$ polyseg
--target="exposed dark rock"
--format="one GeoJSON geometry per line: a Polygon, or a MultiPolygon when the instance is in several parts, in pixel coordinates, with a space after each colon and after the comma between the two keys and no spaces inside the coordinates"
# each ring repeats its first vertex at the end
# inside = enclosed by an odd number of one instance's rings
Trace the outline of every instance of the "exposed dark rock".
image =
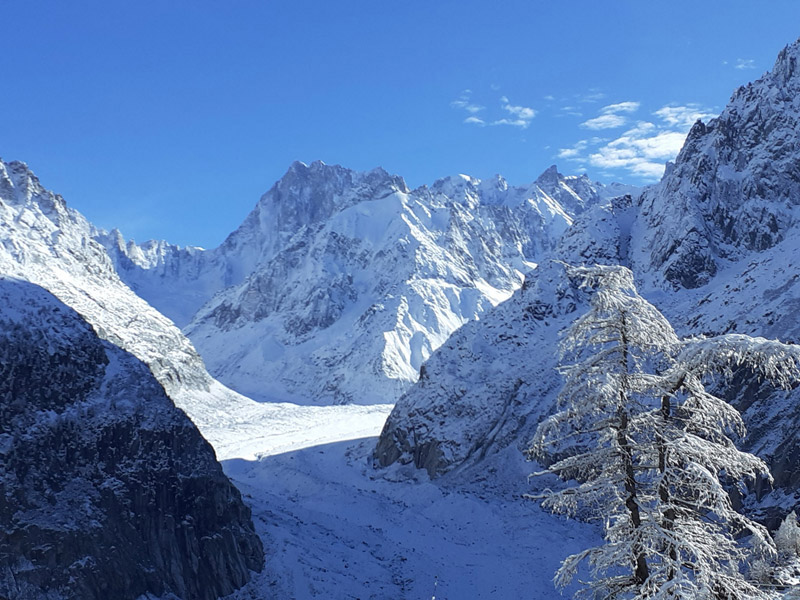
{"type": "Polygon", "coordinates": [[[799,41],[784,49],[779,55],[772,70],[760,79],[738,89],[721,115],[705,124],[699,121],[693,126],[675,162],[658,185],[647,191],[641,198],[642,213],[650,231],[648,264],[639,264],[635,270],[653,268],[660,269],[667,282],[678,288],[695,288],[705,284],[715,275],[721,261],[740,258],[751,251],[763,251],[773,247],[784,239],[788,229],[795,225],[794,209],[800,201],[800,139],[796,133],[800,124],[800,77],[796,69],[800,48],[799,41]]]}
{"type": "Polygon", "coordinates": [[[0,597],[15,599],[52,597],[87,600],[133,599],[143,594],[174,595],[184,600],[210,600],[234,591],[249,580],[250,572],[263,567],[263,548],[239,493],[224,475],[212,449],[184,413],[175,407],[147,367],[132,355],[100,339],[81,317],[38,286],[15,279],[0,278],[0,597]]]}

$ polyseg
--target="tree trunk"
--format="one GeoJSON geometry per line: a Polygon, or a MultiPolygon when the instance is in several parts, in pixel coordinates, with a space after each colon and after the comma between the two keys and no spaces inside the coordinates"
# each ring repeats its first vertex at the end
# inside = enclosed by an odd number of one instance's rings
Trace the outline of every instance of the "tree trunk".
{"type": "MultiPolygon", "coordinates": [[[[632,452],[627,437],[628,416],[627,411],[621,410],[619,414],[620,420],[616,438],[623,455],[625,478],[625,489],[627,493],[625,504],[629,512],[633,528],[638,529],[641,525],[641,518],[639,506],[637,502],[637,485],[633,467],[632,452]]],[[[635,544],[633,550],[635,565],[634,580],[637,585],[643,584],[649,576],[649,571],[644,553],[639,544],[635,544]]]]}
{"type": "MultiPolygon", "coordinates": [[[[666,448],[666,443],[663,433],[671,420],[671,398],[683,385],[686,375],[682,375],[670,392],[662,396],[660,413],[663,421],[662,431],[657,434],[658,454],[658,469],[662,477],[658,489],[659,500],[666,505],[670,499],[669,487],[664,477],[667,465],[666,448]]],[[[665,508],[662,514],[662,528],[670,532],[674,531],[674,525],[677,514],[673,507],[665,508]]],[[[672,580],[675,576],[674,566],[677,560],[677,554],[673,543],[668,543],[666,550],[666,554],[672,562],[667,571],[667,581],[672,580]]]]}
{"type": "MultiPolygon", "coordinates": [[[[637,484],[634,471],[632,450],[627,436],[629,419],[627,408],[628,342],[626,334],[626,321],[624,311],[621,315],[621,356],[622,370],[620,384],[620,405],[618,413],[619,425],[616,435],[616,440],[622,452],[624,465],[626,498],[625,504],[629,512],[634,529],[638,529],[641,525],[640,509],[637,500],[637,484]]],[[[650,575],[644,551],[637,542],[633,547],[633,552],[635,565],[634,578],[636,585],[642,585],[650,575]]]]}

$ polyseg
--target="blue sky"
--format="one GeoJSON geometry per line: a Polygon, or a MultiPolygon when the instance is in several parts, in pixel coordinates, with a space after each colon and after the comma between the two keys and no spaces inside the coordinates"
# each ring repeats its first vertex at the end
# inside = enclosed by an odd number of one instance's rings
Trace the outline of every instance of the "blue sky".
{"type": "Polygon", "coordinates": [[[323,160],[363,171],[379,165],[402,176],[414,187],[457,172],[484,178],[500,172],[513,184],[529,183],[554,162],[565,173],[587,172],[593,179],[639,183],[657,180],[663,162],[675,154],[692,120],[718,114],[735,88],[770,69],[780,48],[800,37],[800,2],[686,1],[395,1],[381,0],[313,1],[36,1],[0,0],[3,29],[3,87],[0,91],[0,157],[26,161],[43,182],[101,227],[118,227],[138,241],[159,237],[183,245],[216,246],[234,229],[293,160],[323,160]]]}

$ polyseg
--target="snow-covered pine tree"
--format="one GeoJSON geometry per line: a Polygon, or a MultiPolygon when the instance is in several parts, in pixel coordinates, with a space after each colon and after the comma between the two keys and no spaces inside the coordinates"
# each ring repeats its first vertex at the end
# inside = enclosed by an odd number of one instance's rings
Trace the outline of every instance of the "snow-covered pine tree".
{"type": "Polygon", "coordinates": [[[739,451],[732,440],[745,434],[739,412],[704,388],[703,377],[712,374],[731,374],[732,369],[745,364],[783,386],[798,378],[799,349],[761,338],[736,335],[680,340],[667,320],[636,292],[631,271],[621,266],[567,267],[568,276],[592,291],[589,310],[569,327],[562,340],[565,382],[558,400],[558,413],[541,423],[531,444],[530,455],[541,460],[557,457],[547,471],[573,483],[563,489],[538,496],[550,510],[573,515],[583,509],[604,519],[605,544],[566,558],[555,576],[556,585],[563,588],[573,580],[582,562],[587,560],[592,578],[581,591],[586,597],[624,599],[752,599],[773,597],[746,579],[740,566],[758,553],[774,554],[774,546],[766,529],[733,510],[726,487],[769,475],[766,465],[755,456],[739,451]],[[747,546],[738,542],[747,533],[747,546]]]}
{"type": "Polygon", "coordinates": [[[796,514],[793,510],[783,521],[779,527],[775,535],[775,543],[779,554],[784,556],[785,558],[795,560],[800,557],[800,526],[798,523],[796,514]]]}

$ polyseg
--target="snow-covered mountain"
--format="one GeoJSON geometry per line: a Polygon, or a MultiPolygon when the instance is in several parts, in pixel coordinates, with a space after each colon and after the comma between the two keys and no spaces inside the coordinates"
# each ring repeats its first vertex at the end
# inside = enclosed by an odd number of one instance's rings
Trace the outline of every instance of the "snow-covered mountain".
{"type": "Polygon", "coordinates": [[[417,379],[422,364],[456,329],[511,295],[541,256],[550,251],[576,215],[610,195],[606,188],[583,177],[564,177],[552,166],[535,183],[524,187],[511,187],[500,176],[486,182],[462,175],[439,180],[431,186],[410,191],[402,179],[378,169],[363,174],[317,162],[307,165],[298,162],[265,194],[245,221],[219,248],[208,251],[153,242],[140,246],[124,242],[118,231],[97,236],[113,255],[121,277],[150,303],[182,325],[215,376],[238,391],[256,398],[303,398],[323,403],[393,401],[417,379]]]}
{"type": "Polygon", "coordinates": [[[106,249],[94,239],[102,234],[79,213],[66,205],[62,197],[44,188],[25,163],[0,161],[0,274],[20,278],[44,287],[89,322],[101,338],[110,341],[146,363],[177,405],[188,413],[201,430],[239,408],[250,411],[251,401],[222,386],[208,374],[202,360],[190,342],[172,322],[135,293],[121,281],[115,270],[114,264],[106,249]]]}
{"type": "MultiPolygon", "coordinates": [[[[129,401],[139,412],[145,409],[137,394],[152,393],[155,402],[177,405],[185,411],[211,442],[216,442],[220,428],[265,427],[269,416],[254,402],[222,386],[207,373],[202,361],[190,342],[171,322],[134,293],[117,276],[111,259],[103,246],[93,239],[98,233],[83,216],[68,207],[61,197],[46,190],[24,163],[0,161],[0,275],[44,288],[91,326],[97,337],[127,352],[148,367],[126,368],[125,376],[114,379],[120,387],[103,396],[105,383],[97,379],[99,398],[111,404],[101,411],[114,423],[114,407],[119,406],[126,385],[134,394],[129,401]]],[[[221,561],[205,569],[220,581],[207,587],[216,593],[233,590],[247,579],[247,569],[240,569],[242,563],[253,569],[255,538],[246,544],[233,541],[223,530],[213,531],[215,521],[206,515],[237,510],[243,526],[249,521],[246,508],[219,470],[210,447],[203,442],[194,426],[178,412],[153,404],[160,414],[173,414],[167,419],[146,424],[153,436],[154,449],[131,447],[131,458],[141,462],[141,468],[151,469],[154,460],[166,466],[161,474],[169,481],[174,476],[186,479],[187,485],[207,486],[212,493],[206,497],[198,492],[192,501],[194,509],[212,528],[207,532],[227,539],[224,553],[213,552],[221,561]],[[193,470],[204,469],[197,480],[187,479],[193,470]],[[206,457],[193,462],[192,455],[197,453],[206,457]],[[173,441],[184,446],[172,448],[173,441]],[[220,497],[224,489],[229,498],[220,497]]],[[[206,598],[209,592],[195,592],[196,582],[187,583],[197,565],[183,569],[192,563],[191,547],[164,539],[165,546],[173,553],[167,558],[126,537],[131,545],[124,560],[138,561],[150,574],[143,577],[148,589],[186,589],[189,597],[206,598]],[[148,555],[161,562],[150,565],[148,555]]],[[[101,490],[115,484],[113,466],[104,459],[106,450],[92,446],[97,439],[87,434],[79,453],[65,449],[66,457],[56,466],[65,473],[73,474],[96,458],[111,470],[93,473],[85,491],[101,490]]],[[[52,384],[47,394],[58,395],[58,386],[63,385],[64,400],[85,405],[83,396],[72,398],[70,388],[84,367],[92,374],[92,364],[79,363],[68,373],[49,382],[44,375],[20,388],[5,380],[3,384],[13,386],[0,394],[0,408],[13,410],[22,393],[36,392],[40,385],[52,384]]],[[[76,329],[64,325],[63,334],[48,333],[55,341],[49,342],[33,332],[28,336],[43,343],[30,357],[39,356],[49,365],[48,352],[61,346],[79,348],[83,342],[70,340],[76,329]]],[[[38,301],[36,294],[18,297],[12,294],[2,308],[9,306],[11,322],[22,313],[27,327],[35,323],[34,314],[14,312],[11,302],[30,302],[44,321],[57,304],[55,300],[38,301]]],[[[132,416],[127,407],[118,414],[128,429],[119,429],[118,452],[132,440],[145,439],[135,412],[132,416]]],[[[74,415],[70,408],[70,425],[78,432],[83,423],[102,434],[103,424],[89,415],[74,415]]],[[[41,419],[43,428],[53,418],[59,423],[58,412],[37,411],[25,417],[31,426],[41,419]]],[[[38,481],[25,481],[14,483],[19,502],[26,501],[23,495],[37,491],[38,481]]],[[[11,531],[11,517],[17,513],[17,505],[7,505],[3,521],[4,530],[11,531]]],[[[15,357],[7,357],[2,363],[3,368],[19,368],[15,357]]],[[[189,509],[181,505],[167,509],[170,515],[189,509]]],[[[40,503],[38,514],[43,520],[47,514],[46,506],[40,503]]],[[[30,535],[33,529],[17,529],[17,535],[30,535]]],[[[185,543],[192,545],[194,538],[187,529],[185,543]]],[[[23,371],[34,367],[23,356],[23,371]]],[[[31,444],[45,444],[46,439],[31,438],[31,444]]],[[[46,447],[31,446],[31,451],[44,452],[46,447]]],[[[61,586],[62,580],[54,576],[52,585],[61,586]]],[[[53,516],[63,509],[59,505],[53,505],[53,516]]],[[[143,513],[143,527],[152,518],[143,513]]],[[[11,574],[20,565],[8,565],[11,574]]],[[[96,547],[101,554],[106,547],[101,544],[96,547]]],[[[39,559],[31,554],[30,559],[37,565],[39,559]]],[[[62,483],[52,482],[55,492],[62,483]]],[[[57,438],[53,452],[60,451],[57,438]]],[[[22,429],[16,429],[13,434],[16,439],[22,429]]],[[[101,591],[103,586],[86,584],[101,591]]],[[[132,582],[121,581],[118,585],[125,586],[132,582]]],[[[88,597],[78,593],[68,597],[88,597]]],[[[19,545],[19,552],[30,550],[19,545]]],[[[65,349],[64,362],[70,359],[65,349]]],[[[32,585],[46,584],[31,580],[32,585]]],[[[64,560],[73,555],[64,553],[64,560]]]]}
{"type": "Polygon", "coordinates": [[[0,538],[0,597],[70,599],[136,598],[147,593],[165,597],[173,593],[182,599],[210,600],[232,592],[250,580],[250,572],[263,567],[263,549],[238,490],[226,479],[212,449],[184,413],[177,409],[144,363],[115,345],[99,339],[90,324],[40,286],[16,278],[0,277],[0,538]]]}
{"type": "Polygon", "coordinates": [[[796,42],[780,53],[772,70],[756,81],[738,89],[720,116],[706,124],[696,122],[674,164],[668,168],[661,183],[646,192],[640,202],[639,234],[634,236],[631,258],[635,271],[653,275],[648,281],[655,287],[665,282],[674,287],[694,288],[709,282],[718,271],[754,252],[765,251],[780,243],[797,224],[797,208],[800,202],[800,48],[796,42]]]}
{"type": "MultiPolygon", "coordinates": [[[[577,219],[550,257],[572,263],[618,263],[632,266],[640,291],[668,317],[681,335],[738,332],[796,342],[800,336],[800,228],[797,217],[800,192],[800,147],[797,134],[800,111],[800,40],[781,52],[772,71],[757,81],[737,90],[719,118],[695,125],[674,165],[669,166],[662,181],[630,201],[622,199],[594,206],[577,219]]],[[[583,311],[585,296],[566,278],[562,265],[545,260],[511,299],[455,333],[425,365],[425,377],[399,400],[384,429],[376,453],[379,463],[411,462],[438,476],[511,444],[525,447],[538,420],[550,412],[561,381],[556,372],[558,332],[583,311]]],[[[731,399],[743,412],[749,431],[745,446],[766,459],[779,486],[796,490],[800,484],[800,389],[788,393],[770,389],[742,372],[728,391],[731,399]]],[[[772,494],[773,502],[798,503],[787,491],[772,494]]]]}
{"type": "MultiPolygon", "coordinates": [[[[470,466],[487,455],[517,442],[522,448],[529,440],[539,420],[550,413],[561,384],[557,371],[559,332],[586,308],[586,294],[566,277],[561,263],[548,259],[528,275],[521,289],[478,321],[469,323],[457,331],[425,364],[424,375],[399,401],[387,420],[376,450],[377,461],[384,466],[397,462],[412,462],[434,477],[455,469],[470,466]]],[[[577,220],[553,254],[566,262],[607,263],[619,262],[619,221],[607,205],[590,210],[577,220]]],[[[627,208],[623,199],[613,205],[627,208]]]]}

